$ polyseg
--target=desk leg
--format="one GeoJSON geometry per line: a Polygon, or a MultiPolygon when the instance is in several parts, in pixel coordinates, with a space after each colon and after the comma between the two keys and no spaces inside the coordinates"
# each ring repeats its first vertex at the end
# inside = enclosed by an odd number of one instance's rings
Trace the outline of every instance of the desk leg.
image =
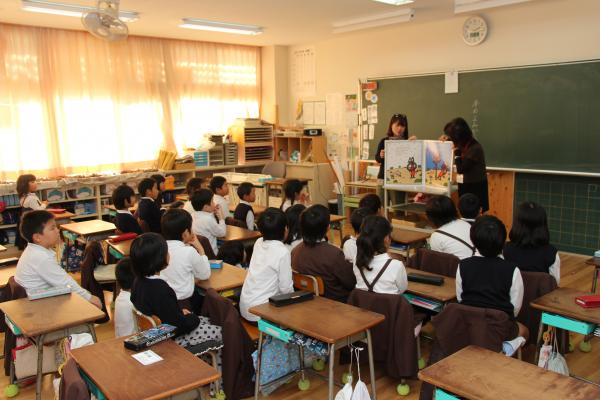
{"type": "Polygon", "coordinates": [[[372,400],[376,400],[376,380],[374,366],[373,354],[372,345],[372,341],[370,329],[366,329],[367,338],[368,354],[371,384],[372,396],[372,400]]]}
{"type": "Polygon", "coordinates": [[[94,326],[94,323],[88,323],[87,325],[89,332],[91,335],[94,343],[97,343],[97,339],[94,326]]]}
{"type": "Polygon", "coordinates": [[[340,242],[340,246],[342,246],[343,238],[343,226],[341,220],[338,224],[339,230],[340,242]]]}
{"type": "Polygon", "coordinates": [[[329,359],[329,365],[328,394],[328,398],[329,400],[333,400],[334,382],[334,373],[335,355],[336,347],[335,349],[335,344],[331,344],[330,348],[329,359]]]}
{"type": "MultiPolygon", "coordinates": [[[[534,360],[534,365],[538,365],[539,358],[541,345],[542,345],[542,340],[544,324],[542,320],[541,318],[540,322],[538,331],[538,335],[536,343],[536,350],[534,360]]],[[[541,315],[540,314],[540,319],[541,317],[541,315]]]]}
{"type": "Polygon", "coordinates": [[[592,287],[591,292],[595,294],[597,282],[598,276],[599,271],[600,273],[600,267],[594,267],[594,276],[592,282],[592,287]]]}
{"type": "Polygon", "coordinates": [[[42,383],[43,371],[43,351],[44,335],[40,335],[33,341],[37,347],[37,363],[36,386],[36,400],[40,400],[41,398],[42,383]]]}
{"type": "Polygon", "coordinates": [[[259,330],[258,350],[257,359],[256,377],[254,378],[256,379],[255,386],[255,392],[254,399],[257,400],[258,398],[260,386],[261,361],[262,356],[263,336],[263,332],[259,330]]]}

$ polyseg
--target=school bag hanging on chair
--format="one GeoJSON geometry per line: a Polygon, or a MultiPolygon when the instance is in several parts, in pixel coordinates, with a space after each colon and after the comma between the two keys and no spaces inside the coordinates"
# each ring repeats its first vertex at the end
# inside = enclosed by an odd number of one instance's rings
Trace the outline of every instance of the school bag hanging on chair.
{"type": "Polygon", "coordinates": [[[366,384],[361,380],[360,371],[360,363],[359,352],[364,349],[357,347],[355,350],[356,354],[356,358],[358,374],[358,380],[355,387],[352,395],[351,400],[371,400],[366,384]]]}
{"type": "Polygon", "coordinates": [[[352,386],[353,378],[352,374],[353,372],[352,365],[353,367],[354,347],[350,343],[349,347],[350,351],[350,361],[349,372],[346,374],[344,374],[346,382],[340,391],[336,395],[334,400],[351,400],[353,392],[352,386]]]}

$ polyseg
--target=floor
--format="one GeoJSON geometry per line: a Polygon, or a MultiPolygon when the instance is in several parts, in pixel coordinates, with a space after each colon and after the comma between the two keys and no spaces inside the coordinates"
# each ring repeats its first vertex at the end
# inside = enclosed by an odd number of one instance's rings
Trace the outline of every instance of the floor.
{"type": "MultiPolygon", "coordinates": [[[[593,381],[600,382],[600,343],[596,338],[592,339],[593,346],[591,353],[583,353],[577,348],[582,336],[573,334],[570,339],[575,346],[574,351],[565,356],[572,373],[585,377],[593,381]]],[[[588,257],[566,253],[562,253],[561,286],[574,288],[584,291],[590,291],[593,268],[583,263],[588,257]]],[[[318,377],[310,376],[310,388],[306,391],[298,391],[296,379],[281,387],[268,397],[270,400],[327,399],[327,383],[318,377]]],[[[400,397],[396,392],[396,387],[399,382],[384,376],[381,368],[376,368],[376,380],[377,396],[379,400],[396,399],[400,397]]],[[[113,323],[109,323],[97,326],[96,330],[99,340],[107,340],[114,336],[113,323]]],[[[52,377],[48,375],[43,378],[43,399],[52,399],[54,395],[52,387],[52,377]]],[[[420,384],[419,380],[409,380],[410,394],[404,398],[408,400],[418,399],[420,384]]],[[[16,399],[27,400],[35,398],[35,389],[33,385],[22,389],[16,399]]],[[[422,339],[421,343],[423,355],[427,360],[431,345],[430,340],[422,339]]],[[[534,348],[530,347],[524,351],[523,360],[532,362],[534,354],[534,348]]],[[[340,366],[335,369],[338,380],[343,373],[347,371],[348,366],[340,366]]],[[[369,382],[367,364],[362,369],[362,381],[369,382]]],[[[4,388],[8,383],[8,377],[0,376],[0,388],[4,388]]],[[[111,301],[111,294],[106,293],[107,301],[111,301]]],[[[0,394],[0,398],[4,398],[3,390],[0,394]]],[[[426,332],[431,327],[425,327],[426,332]]]]}

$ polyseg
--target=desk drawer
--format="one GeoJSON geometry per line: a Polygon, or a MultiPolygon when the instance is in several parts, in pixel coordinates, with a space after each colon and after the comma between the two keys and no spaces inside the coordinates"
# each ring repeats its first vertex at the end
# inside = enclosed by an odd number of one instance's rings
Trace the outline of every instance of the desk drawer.
{"type": "Polygon", "coordinates": [[[543,312],[542,315],[542,322],[548,325],[585,335],[590,334],[594,329],[596,325],[589,323],[576,320],[557,315],[547,313],[543,312]]]}

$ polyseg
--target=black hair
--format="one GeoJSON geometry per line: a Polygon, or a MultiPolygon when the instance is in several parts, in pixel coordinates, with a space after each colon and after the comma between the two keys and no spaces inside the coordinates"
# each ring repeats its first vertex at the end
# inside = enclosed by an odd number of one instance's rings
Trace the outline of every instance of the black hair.
{"type": "Polygon", "coordinates": [[[115,188],[112,194],[112,202],[116,209],[121,210],[126,208],[125,202],[130,200],[135,194],[134,190],[129,186],[124,183],[115,188]]]}
{"type": "Polygon", "coordinates": [[[188,180],[186,184],[186,193],[190,196],[192,196],[194,192],[200,189],[204,183],[204,179],[199,177],[193,177],[188,180]]]}
{"type": "Polygon", "coordinates": [[[250,195],[252,190],[254,186],[252,183],[248,182],[243,182],[238,186],[237,191],[238,196],[240,200],[244,200],[244,196],[250,195]]]}
{"type": "Polygon", "coordinates": [[[161,271],[168,265],[167,259],[168,255],[168,248],[165,239],[158,233],[145,233],[135,238],[131,245],[130,252],[130,257],[134,273],[140,277],[152,276],[161,271]]]}
{"type": "Polygon", "coordinates": [[[193,193],[190,199],[192,205],[195,211],[202,211],[205,205],[211,205],[214,193],[208,189],[203,188],[198,190],[193,193]]]}
{"type": "Polygon", "coordinates": [[[308,246],[311,247],[315,246],[318,242],[325,238],[330,221],[330,212],[324,205],[317,204],[308,208],[301,214],[300,219],[303,242],[308,246]]]}
{"type": "Polygon", "coordinates": [[[506,239],[506,229],[504,225],[497,217],[489,215],[485,215],[477,218],[471,228],[470,233],[470,237],[472,242],[482,256],[487,257],[496,257],[502,252],[506,239]]]}
{"type": "Polygon", "coordinates": [[[284,243],[289,244],[296,240],[301,238],[301,231],[300,216],[306,208],[303,204],[297,204],[288,208],[285,213],[287,222],[288,232],[287,236],[284,243]]]}
{"type": "Polygon", "coordinates": [[[170,209],[165,212],[161,219],[161,233],[166,240],[177,240],[181,241],[183,233],[188,229],[191,233],[192,225],[192,217],[186,210],[174,208],[176,209],[170,209]]]}
{"type": "Polygon", "coordinates": [[[33,238],[34,234],[42,234],[45,226],[48,222],[54,219],[54,215],[48,211],[44,210],[36,210],[23,213],[20,224],[20,231],[21,237],[25,239],[28,243],[33,243],[33,238]]]}
{"type": "Polygon", "coordinates": [[[216,194],[216,190],[222,188],[225,183],[226,185],[226,179],[225,177],[216,175],[218,176],[213,176],[209,184],[210,189],[216,194]]]}
{"type": "Polygon", "coordinates": [[[441,195],[431,197],[426,205],[426,214],[429,220],[438,228],[448,223],[458,219],[458,213],[454,204],[450,198],[442,195],[441,195]]]}
{"type": "Polygon", "coordinates": [[[392,127],[395,123],[399,123],[401,126],[405,127],[405,129],[402,135],[402,139],[407,139],[409,136],[409,130],[407,116],[403,114],[394,114],[391,118],[388,127],[387,133],[387,137],[393,137],[394,135],[393,130],[392,132],[392,127]]]}
{"type": "Polygon", "coordinates": [[[150,177],[158,183],[156,184],[160,186],[161,183],[165,182],[165,180],[166,180],[164,176],[160,174],[155,174],[150,177]]]}
{"type": "Polygon", "coordinates": [[[16,188],[19,199],[20,198],[28,194],[29,192],[29,186],[30,182],[32,182],[36,181],[36,179],[35,175],[31,174],[25,174],[19,176],[16,183],[16,188]]]}
{"type": "Polygon", "coordinates": [[[264,240],[272,240],[283,241],[285,236],[285,231],[287,224],[286,216],[280,209],[269,207],[259,216],[257,224],[258,228],[262,235],[264,240]]]}
{"type": "Polygon", "coordinates": [[[133,284],[135,276],[132,267],[131,261],[129,257],[124,257],[118,261],[115,267],[115,274],[116,280],[120,288],[126,290],[130,290],[133,284]]]}
{"type": "Polygon", "coordinates": [[[138,192],[141,197],[145,197],[147,191],[152,190],[152,188],[156,185],[158,188],[158,184],[154,179],[150,178],[144,178],[138,185],[138,192]]]}
{"type": "Polygon", "coordinates": [[[359,233],[363,222],[365,218],[376,213],[373,213],[371,209],[366,207],[355,209],[351,215],[350,220],[352,226],[355,233],[359,233]]]}
{"type": "Polygon", "coordinates": [[[474,194],[470,193],[466,193],[460,197],[458,206],[460,213],[463,218],[471,219],[475,219],[480,213],[481,207],[479,197],[474,194]]]}
{"type": "Polygon", "coordinates": [[[290,200],[290,204],[294,204],[295,199],[296,195],[300,193],[305,185],[304,183],[297,179],[289,179],[284,182],[283,186],[284,198],[282,202],[281,209],[286,200],[290,200]]]}
{"type": "Polygon", "coordinates": [[[242,264],[244,261],[245,251],[243,243],[239,241],[232,241],[226,242],[220,246],[217,256],[217,259],[221,260],[225,263],[233,265],[242,264]]]}
{"type": "Polygon", "coordinates": [[[392,231],[392,227],[389,221],[384,217],[377,215],[369,215],[364,220],[360,232],[356,242],[357,249],[356,266],[361,269],[373,270],[369,265],[375,255],[378,254],[386,253],[387,249],[384,242],[386,237],[390,235],[392,231]]]}
{"type": "Polygon", "coordinates": [[[458,117],[447,123],[444,129],[444,132],[457,147],[464,147],[473,138],[473,134],[467,122],[462,117],[458,117]]]}
{"type": "Polygon", "coordinates": [[[373,214],[377,214],[381,208],[382,207],[382,203],[380,198],[377,194],[373,193],[369,193],[362,197],[359,202],[359,208],[365,208],[363,207],[369,208],[372,212],[373,214]]]}
{"type": "Polygon", "coordinates": [[[542,206],[534,202],[523,202],[518,207],[515,214],[511,230],[509,234],[510,241],[520,247],[537,247],[549,244],[550,237],[546,211],[542,206]]]}

